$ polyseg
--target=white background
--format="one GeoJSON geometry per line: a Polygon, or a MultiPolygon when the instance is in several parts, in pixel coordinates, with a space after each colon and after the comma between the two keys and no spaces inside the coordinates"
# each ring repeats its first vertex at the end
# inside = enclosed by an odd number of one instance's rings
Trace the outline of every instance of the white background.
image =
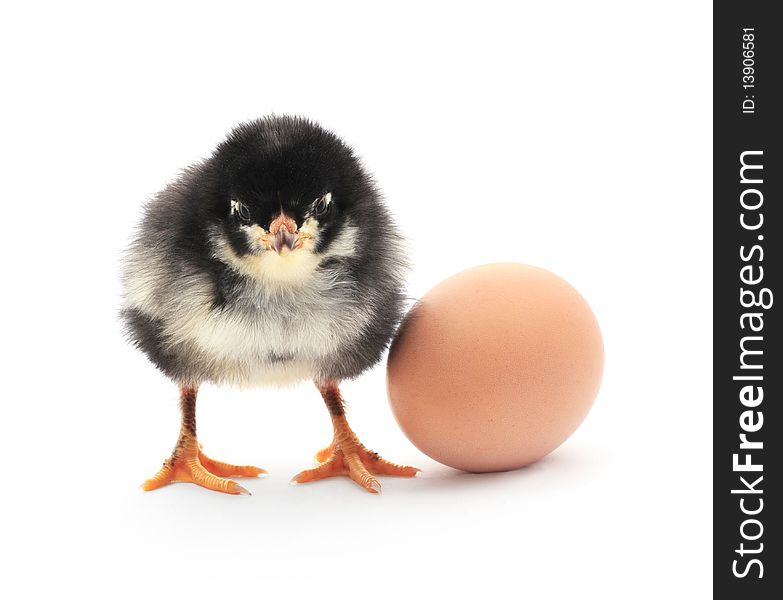
{"type": "Polygon", "coordinates": [[[507,4],[365,3],[180,5],[29,4],[0,13],[2,76],[2,338],[2,590],[5,597],[231,597],[352,597],[701,598],[711,597],[711,3],[575,2],[507,4]],[[416,297],[450,274],[487,261],[519,261],[548,268],[571,282],[591,304],[603,329],[607,356],[604,383],[594,409],[580,430],[553,455],[524,471],[478,476],[451,471],[421,455],[398,430],[385,399],[383,366],[345,387],[351,423],[365,442],[391,459],[425,469],[416,480],[386,478],[381,498],[364,493],[345,478],[292,487],[287,483],[330,438],[330,422],[318,394],[310,387],[250,392],[204,388],[199,405],[199,432],[206,449],[220,459],[266,466],[272,476],[244,483],[254,496],[231,497],[180,484],[145,495],[138,487],[171,451],[179,427],[175,387],[123,341],[115,313],[119,304],[118,257],[140,215],[140,205],[187,164],[205,156],[235,123],[272,112],[304,114],[335,130],[352,144],[375,174],[412,245],[411,295],[416,297]]]}

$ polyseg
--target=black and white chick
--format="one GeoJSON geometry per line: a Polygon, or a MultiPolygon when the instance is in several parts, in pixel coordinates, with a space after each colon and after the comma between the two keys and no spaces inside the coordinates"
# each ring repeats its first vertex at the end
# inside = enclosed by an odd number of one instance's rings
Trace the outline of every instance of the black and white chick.
{"type": "Polygon", "coordinates": [[[332,444],[315,455],[321,465],[297,474],[293,480],[300,483],[345,474],[371,493],[381,491],[376,475],[414,476],[418,469],[393,464],[364,447],[347,423],[340,381],[354,378],[379,362],[403,314],[406,261],[399,233],[374,183],[352,150],[337,136],[303,117],[271,116],[237,126],[204,162],[188,167],[147,205],[140,227],[126,253],[123,266],[124,302],[121,314],[129,338],[164,373],[179,385],[182,419],[178,442],[159,472],[142,486],[147,491],[180,480],[230,494],[248,493],[229,477],[253,477],[266,472],[256,467],[230,465],[205,456],[197,439],[195,409],[198,387],[205,382],[245,387],[313,381],[326,403],[335,429],[332,444]]]}

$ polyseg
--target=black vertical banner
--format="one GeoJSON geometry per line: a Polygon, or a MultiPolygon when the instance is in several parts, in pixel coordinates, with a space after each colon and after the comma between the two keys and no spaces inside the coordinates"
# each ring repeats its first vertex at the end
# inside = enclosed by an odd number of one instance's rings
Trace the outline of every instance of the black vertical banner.
{"type": "Polygon", "coordinates": [[[783,133],[779,114],[783,109],[780,81],[783,76],[783,22],[772,16],[780,7],[774,2],[738,0],[714,4],[714,424],[714,594],[716,598],[759,599],[783,599],[783,539],[780,516],[783,509],[783,360],[780,349],[783,344],[781,269],[783,265],[783,133]]]}

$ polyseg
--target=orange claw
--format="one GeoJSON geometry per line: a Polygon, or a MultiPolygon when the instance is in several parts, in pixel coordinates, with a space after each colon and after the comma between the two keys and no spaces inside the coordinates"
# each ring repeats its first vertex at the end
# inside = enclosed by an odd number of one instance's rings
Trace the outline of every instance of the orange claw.
{"type": "Polygon", "coordinates": [[[234,495],[250,495],[249,491],[235,482],[224,477],[255,477],[267,472],[262,469],[251,466],[236,466],[211,459],[205,455],[190,442],[164,462],[163,466],[156,475],[144,482],[142,489],[147,492],[175,482],[186,482],[193,483],[211,490],[234,495]]]}
{"type": "Polygon", "coordinates": [[[322,449],[316,453],[315,458],[319,463],[322,463],[328,459],[333,453],[333,444],[330,445],[322,449]]]}
{"type": "Polygon", "coordinates": [[[211,473],[220,477],[241,477],[248,478],[257,477],[261,475],[266,475],[267,471],[261,468],[253,466],[239,466],[226,463],[209,458],[203,452],[199,451],[199,459],[203,467],[211,473]]]}
{"type": "Polygon", "coordinates": [[[398,465],[382,458],[376,453],[364,447],[347,424],[345,416],[333,416],[335,435],[333,443],[316,454],[316,458],[321,464],[316,467],[302,471],[291,480],[295,483],[304,483],[340,475],[346,475],[363,488],[372,493],[381,493],[381,484],[374,475],[387,475],[409,477],[415,476],[420,469],[414,467],[398,465]]]}

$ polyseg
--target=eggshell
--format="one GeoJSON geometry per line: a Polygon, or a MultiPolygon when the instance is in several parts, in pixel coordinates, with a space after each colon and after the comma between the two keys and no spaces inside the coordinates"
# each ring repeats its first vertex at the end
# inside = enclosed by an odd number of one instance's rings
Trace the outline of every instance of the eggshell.
{"type": "Polygon", "coordinates": [[[423,296],[404,320],[390,349],[387,373],[387,387],[391,408],[402,430],[415,446],[433,459],[458,469],[475,472],[509,470],[528,465],[554,450],[568,438],[582,422],[596,398],[602,377],[604,356],[601,332],[591,309],[577,291],[564,280],[543,269],[515,263],[498,263],[472,268],[446,279],[423,296]]]}

